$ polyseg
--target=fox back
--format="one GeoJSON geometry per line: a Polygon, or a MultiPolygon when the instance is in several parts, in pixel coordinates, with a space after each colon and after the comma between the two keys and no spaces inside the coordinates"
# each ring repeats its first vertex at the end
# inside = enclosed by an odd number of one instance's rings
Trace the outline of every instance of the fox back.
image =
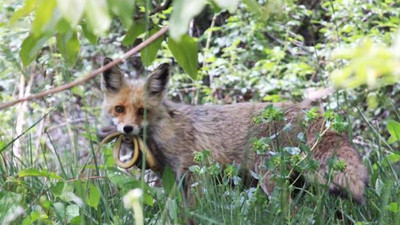
{"type": "MultiPolygon", "coordinates": [[[[168,64],[163,64],[150,75],[147,80],[138,80],[128,81],[117,66],[103,73],[102,80],[102,89],[104,94],[103,109],[105,116],[110,118],[119,131],[127,135],[143,135],[143,129],[146,125],[146,141],[161,168],[170,167],[178,175],[186,172],[190,166],[194,165],[194,151],[211,150],[212,158],[217,162],[224,165],[233,163],[238,164],[245,170],[254,170],[259,171],[259,167],[262,162],[252,147],[252,141],[256,138],[275,136],[275,144],[283,147],[300,145],[298,134],[302,132],[306,135],[306,143],[311,149],[312,157],[318,161],[320,165],[316,174],[307,175],[308,180],[326,184],[324,178],[328,170],[328,162],[333,156],[345,162],[346,166],[343,171],[337,174],[329,184],[330,192],[347,195],[357,201],[362,202],[365,188],[368,178],[367,170],[362,163],[360,155],[351,145],[345,135],[337,133],[329,129],[324,130],[326,122],[321,118],[317,119],[304,129],[304,112],[309,105],[290,103],[274,103],[273,106],[279,108],[285,116],[285,120],[259,124],[254,124],[252,118],[259,115],[262,110],[272,104],[264,103],[241,103],[229,105],[215,105],[193,106],[175,103],[166,99],[166,93],[169,76],[168,64]],[[286,124],[291,124],[290,129],[286,129],[286,124]],[[324,131],[323,136],[319,135],[324,131]]],[[[276,184],[267,176],[261,185],[266,192],[270,194],[276,184]]]]}

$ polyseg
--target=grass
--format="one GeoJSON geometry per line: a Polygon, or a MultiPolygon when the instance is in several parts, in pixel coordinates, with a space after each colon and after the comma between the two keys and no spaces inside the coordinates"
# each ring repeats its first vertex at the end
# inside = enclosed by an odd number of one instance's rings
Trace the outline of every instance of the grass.
{"type": "Polygon", "coordinates": [[[107,146],[98,154],[94,125],[87,117],[83,123],[69,123],[67,142],[75,144],[66,144],[53,138],[51,132],[45,129],[38,137],[31,129],[37,131],[42,118],[33,124],[20,138],[24,153],[18,158],[12,154],[13,143],[3,146],[1,151],[0,172],[0,221],[5,224],[134,224],[135,220],[131,209],[126,209],[122,201],[123,196],[130,190],[140,187],[144,192],[140,200],[144,211],[144,224],[187,224],[190,219],[199,224],[391,224],[396,225],[400,224],[400,213],[399,155],[382,142],[383,138],[371,125],[365,139],[370,141],[371,152],[364,157],[364,161],[370,173],[370,182],[366,194],[366,202],[362,205],[330,195],[325,187],[308,185],[304,187],[295,187],[288,182],[288,176],[277,177],[278,184],[270,199],[265,195],[260,186],[244,187],[234,167],[217,176],[215,172],[222,169],[205,156],[205,160],[211,162],[191,168],[197,178],[193,184],[190,194],[191,202],[186,202],[182,195],[180,182],[176,182],[173,173],[169,171],[163,174],[162,186],[150,187],[141,177],[139,169],[128,172],[117,169],[112,161],[111,146],[107,146]],[[76,147],[67,152],[72,146],[76,147]]]}

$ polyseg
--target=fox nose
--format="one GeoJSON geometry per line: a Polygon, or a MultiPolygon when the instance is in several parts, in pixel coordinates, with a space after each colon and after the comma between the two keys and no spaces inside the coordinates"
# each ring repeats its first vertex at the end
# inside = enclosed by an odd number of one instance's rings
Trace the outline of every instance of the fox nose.
{"type": "Polygon", "coordinates": [[[128,134],[129,133],[133,131],[133,126],[128,125],[123,127],[123,131],[128,134]]]}

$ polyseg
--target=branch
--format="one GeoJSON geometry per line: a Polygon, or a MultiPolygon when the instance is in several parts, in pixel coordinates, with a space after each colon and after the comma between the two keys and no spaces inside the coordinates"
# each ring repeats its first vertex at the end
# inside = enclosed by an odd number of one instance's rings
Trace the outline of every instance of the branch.
{"type": "MultiPolygon", "coordinates": [[[[167,9],[168,8],[169,8],[172,2],[172,0],[167,0],[163,5],[159,6],[158,6],[151,11],[149,15],[151,16],[157,13],[167,9]]],[[[145,16],[144,15],[144,14],[138,14],[133,18],[136,20],[140,19],[145,16]]]]}
{"type": "Polygon", "coordinates": [[[41,98],[51,94],[57,93],[69,89],[73,87],[84,83],[92,79],[99,74],[107,70],[120,63],[129,57],[138,52],[166,33],[168,30],[168,26],[163,27],[163,28],[141,43],[124,54],[122,58],[118,58],[103,66],[93,71],[87,75],[81,78],[79,78],[71,82],[61,86],[42,92],[35,94],[30,95],[26,97],[20,98],[15,100],[0,104],[0,110],[3,110],[9,107],[21,102],[28,101],[41,98]]]}

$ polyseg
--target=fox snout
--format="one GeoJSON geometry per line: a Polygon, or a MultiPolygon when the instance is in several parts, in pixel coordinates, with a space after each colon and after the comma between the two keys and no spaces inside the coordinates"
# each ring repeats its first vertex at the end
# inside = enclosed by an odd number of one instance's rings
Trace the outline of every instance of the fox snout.
{"type": "Polygon", "coordinates": [[[121,133],[129,135],[138,135],[140,133],[141,129],[138,125],[122,124],[118,124],[117,126],[117,130],[121,133]]]}
{"type": "Polygon", "coordinates": [[[128,125],[123,127],[123,131],[128,134],[132,132],[133,130],[133,126],[128,125]]]}

